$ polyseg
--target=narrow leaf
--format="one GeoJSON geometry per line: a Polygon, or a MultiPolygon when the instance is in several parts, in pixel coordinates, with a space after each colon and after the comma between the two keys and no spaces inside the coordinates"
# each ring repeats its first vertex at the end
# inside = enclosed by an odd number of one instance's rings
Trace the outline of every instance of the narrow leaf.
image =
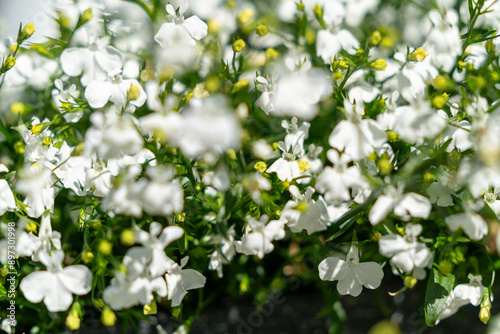
{"type": "Polygon", "coordinates": [[[434,326],[445,305],[446,300],[454,286],[455,277],[452,273],[445,275],[441,274],[437,268],[433,268],[428,282],[425,299],[425,319],[428,326],[434,326]]]}

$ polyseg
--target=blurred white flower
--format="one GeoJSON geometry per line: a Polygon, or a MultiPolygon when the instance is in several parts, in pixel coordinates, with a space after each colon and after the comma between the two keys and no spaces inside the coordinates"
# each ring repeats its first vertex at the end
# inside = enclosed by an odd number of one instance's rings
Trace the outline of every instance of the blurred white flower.
{"type": "Polygon", "coordinates": [[[247,225],[245,229],[245,234],[240,241],[235,241],[234,243],[237,252],[249,255],[255,255],[261,259],[265,256],[263,255],[269,253],[274,249],[273,240],[281,240],[285,237],[284,222],[279,220],[274,220],[269,223],[269,217],[266,215],[262,215],[258,220],[247,215],[247,225]]]}

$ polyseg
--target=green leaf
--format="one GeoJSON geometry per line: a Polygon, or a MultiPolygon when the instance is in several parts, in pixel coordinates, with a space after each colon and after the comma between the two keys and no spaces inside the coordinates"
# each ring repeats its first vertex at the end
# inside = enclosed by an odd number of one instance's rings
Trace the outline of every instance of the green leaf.
{"type": "Polygon", "coordinates": [[[451,273],[446,275],[442,275],[437,268],[432,268],[431,274],[428,282],[425,299],[425,318],[427,326],[434,326],[445,305],[446,300],[454,286],[455,276],[451,273]]]}
{"type": "Polygon", "coordinates": [[[6,296],[7,294],[7,292],[4,286],[2,286],[4,285],[0,283],[0,297],[6,296]]]}

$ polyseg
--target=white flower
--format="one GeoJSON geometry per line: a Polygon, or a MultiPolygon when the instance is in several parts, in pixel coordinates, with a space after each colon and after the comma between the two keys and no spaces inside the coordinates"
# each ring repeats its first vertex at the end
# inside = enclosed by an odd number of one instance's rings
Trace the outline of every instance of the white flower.
{"type": "Polygon", "coordinates": [[[327,206],[321,195],[316,202],[312,197],[315,191],[312,187],[307,187],[304,194],[300,194],[299,189],[293,184],[289,189],[293,199],[288,201],[283,210],[280,218],[284,220],[293,233],[299,233],[305,230],[309,235],[316,232],[326,230],[329,224],[327,206]]]}
{"type": "Polygon", "coordinates": [[[311,124],[307,122],[303,122],[299,127],[297,117],[293,117],[290,124],[285,120],[282,121],[282,127],[286,130],[287,134],[284,139],[285,147],[290,148],[290,147],[299,146],[302,150],[298,156],[301,157],[305,154],[304,147],[304,140],[308,138],[309,134],[309,130],[311,126],[311,124]]]}
{"type": "Polygon", "coordinates": [[[466,207],[465,213],[459,213],[445,218],[445,222],[451,231],[455,232],[461,227],[465,233],[470,239],[474,241],[478,241],[482,239],[488,232],[488,226],[486,222],[482,216],[476,212],[471,208],[466,207]]]}
{"type": "Polygon", "coordinates": [[[236,252],[233,242],[234,242],[234,234],[235,236],[234,226],[232,226],[226,231],[226,236],[218,234],[210,237],[208,237],[210,244],[215,245],[215,250],[210,254],[209,270],[216,270],[219,278],[223,278],[223,273],[222,268],[223,264],[229,264],[236,252]]]}
{"type": "Polygon", "coordinates": [[[259,139],[252,144],[252,153],[258,158],[264,160],[268,160],[272,155],[274,151],[272,147],[263,139],[259,139]]]}
{"type": "Polygon", "coordinates": [[[252,173],[248,178],[243,179],[242,183],[246,190],[249,194],[254,202],[260,205],[264,204],[261,194],[261,190],[271,190],[272,187],[270,182],[259,173],[252,173]]]}
{"type": "Polygon", "coordinates": [[[136,165],[132,165],[128,167],[123,180],[122,183],[112,188],[108,194],[104,199],[102,203],[102,207],[104,210],[111,211],[117,214],[129,215],[135,217],[141,217],[143,210],[143,194],[147,181],[143,179],[136,181],[136,179],[142,171],[141,166],[136,165]]]}
{"type": "Polygon", "coordinates": [[[182,269],[187,264],[189,257],[185,256],[181,261],[180,267],[177,263],[174,263],[173,268],[165,275],[165,279],[167,284],[168,296],[168,300],[172,300],[172,308],[181,304],[182,300],[187,293],[187,290],[196,289],[204,287],[206,282],[206,278],[201,274],[197,271],[192,269],[182,269]]]}
{"type": "Polygon", "coordinates": [[[265,254],[269,253],[275,248],[271,241],[283,239],[285,235],[284,227],[285,223],[278,220],[274,220],[268,223],[269,219],[268,215],[262,215],[259,220],[249,216],[247,216],[247,225],[245,231],[245,235],[243,236],[241,241],[235,241],[236,251],[247,255],[257,255],[261,260],[265,254]]]}
{"type": "Polygon", "coordinates": [[[279,149],[283,152],[282,157],[276,160],[266,171],[268,173],[276,172],[278,177],[282,181],[286,181],[291,182],[295,178],[301,175],[300,169],[299,165],[297,161],[297,156],[304,150],[299,146],[293,146],[292,153],[287,149],[284,142],[280,141],[278,144],[279,149]]]}
{"type": "Polygon", "coordinates": [[[119,116],[114,110],[110,109],[106,113],[94,112],[90,118],[93,126],[88,129],[85,136],[85,141],[84,152],[87,157],[92,157],[95,153],[98,159],[109,158],[117,158],[121,157],[125,154],[135,154],[143,148],[144,139],[137,130],[134,123],[136,120],[130,115],[119,116]]]}
{"type": "Polygon", "coordinates": [[[383,235],[379,241],[379,250],[380,254],[391,259],[391,264],[398,268],[405,273],[409,273],[416,269],[422,269],[426,267],[433,256],[433,254],[425,244],[417,241],[417,237],[422,233],[422,226],[419,224],[408,223],[405,227],[406,234],[404,238],[396,234],[383,235]]]}
{"type": "Polygon", "coordinates": [[[51,217],[49,212],[45,212],[42,216],[38,236],[34,236],[30,233],[32,245],[33,252],[32,257],[33,261],[41,261],[42,254],[50,254],[54,250],[61,250],[61,233],[52,230],[51,217]]]}
{"type": "Polygon", "coordinates": [[[136,241],[144,246],[142,247],[136,247],[129,249],[126,256],[134,258],[134,254],[140,254],[146,258],[146,262],[149,263],[149,272],[152,277],[157,277],[172,269],[173,262],[165,253],[164,249],[172,242],[181,238],[184,233],[183,229],[177,226],[170,226],[163,229],[161,224],[157,222],[151,222],[148,233],[135,226],[136,241]]]}
{"type": "Polygon", "coordinates": [[[62,264],[64,253],[63,251],[53,251],[51,255],[44,253],[40,253],[40,261],[47,267],[47,271],[37,271],[32,273],[23,279],[20,284],[20,288],[26,299],[33,303],[44,302],[50,312],[55,312],[66,311],[73,302],[73,294],[84,295],[91,291],[92,273],[87,267],[80,265],[75,265],[67,267],[63,269],[62,264]]]}
{"type": "Polygon", "coordinates": [[[413,103],[408,106],[404,106],[396,108],[394,115],[396,117],[395,128],[401,138],[411,144],[422,145],[426,139],[433,139],[445,129],[447,124],[446,120],[433,110],[430,104],[423,101],[419,101],[413,103]]]}
{"type": "MultiPolygon", "coordinates": [[[[9,211],[13,211],[17,209],[17,207],[13,193],[8,183],[5,179],[0,179],[0,216],[2,216],[5,212],[9,211]]],[[[0,172],[8,172],[7,168],[4,164],[0,164],[0,172]]]]}
{"type": "MultiPolygon", "coordinates": [[[[53,82],[55,87],[51,93],[53,101],[61,113],[65,112],[62,107],[63,102],[75,103],[74,97],[76,97],[79,93],[75,84],[72,84],[68,89],[64,89],[63,83],[61,79],[57,79],[53,82]]],[[[63,116],[67,122],[75,123],[79,121],[83,115],[83,110],[78,110],[78,111],[66,113],[63,116]]]]}
{"type": "Polygon", "coordinates": [[[92,108],[101,108],[105,106],[108,101],[113,102],[117,109],[121,109],[125,107],[127,111],[134,112],[136,107],[141,107],[145,102],[147,97],[146,93],[140,84],[136,79],[123,79],[119,73],[114,75],[109,75],[106,81],[93,80],[85,89],[85,97],[92,108]],[[136,99],[129,101],[129,91],[133,89],[138,89],[139,94],[136,99]],[[129,106],[126,102],[130,102],[129,106]]]}
{"type": "Polygon", "coordinates": [[[238,120],[234,113],[228,109],[226,100],[221,96],[213,96],[199,100],[197,99],[192,99],[189,105],[181,111],[181,123],[180,128],[182,131],[178,133],[179,137],[175,139],[175,133],[167,140],[172,140],[172,144],[180,147],[184,155],[191,159],[197,159],[203,157],[208,163],[214,163],[218,157],[230,148],[237,150],[240,145],[240,138],[241,128],[238,120]]]}
{"type": "Polygon", "coordinates": [[[21,171],[20,176],[16,184],[16,190],[20,193],[26,196],[24,202],[27,207],[27,212],[30,217],[35,218],[39,217],[47,210],[53,211],[54,206],[55,190],[53,186],[52,173],[49,169],[34,164],[30,166],[27,166],[21,171]]]}
{"type": "Polygon", "coordinates": [[[317,179],[316,186],[317,191],[325,195],[324,196],[326,201],[338,203],[351,200],[350,189],[354,190],[366,188],[366,182],[360,171],[359,167],[355,166],[347,167],[348,163],[352,161],[348,154],[342,154],[342,156],[335,150],[330,150],[326,153],[328,158],[332,163],[334,167],[326,166],[317,179]]]}
{"type": "Polygon", "coordinates": [[[379,196],[370,211],[369,216],[369,220],[372,225],[376,225],[386,218],[389,213],[394,210],[394,214],[398,216],[403,220],[409,220],[411,217],[427,219],[432,208],[430,201],[424,196],[414,193],[407,193],[403,195],[403,190],[404,186],[401,183],[397,188],[390,186],[385,189],[385,194],[379,196]]]}
{"type": "Polygon", "coordinates": [[[360,43],[356,38],[350,31],[346,29],[335,30],[319,30],[317,34],[316,41],[316,53],[318,57],[322,58],[325,64],[330,64],[342,49],[352,55],[356,53],[356,50],[360,47],[360,43]]]}
{"type": "Polygon", "coordinates": [[[451,195],[455,193],[449,188],[442,185],[437,181],[431,184],[427,189],[427,193],[429,194],[430,198],[429,197],[430,202],[435,203],[439,206],[443,207],[452,206],[454,202],[451,195]]]}
{"type": "Polygon", "coordinates": [[[119,310],[131,307],[138,304],[147,305],[151,303],[153,299],[153,292],[155,292],[161,297],[165,297],[167,294],[166,282],[162,277],[152,278],[143,273],[132,273],[131,277],[128,274],[129,271],[127,267],[127,276],[122,272],[117,272],[112,280],[110,285],[103,291],[103,299],[112,309],[119,310]]]}
{"type": "Polygon", "coordinates": [[[339,151],[343,151],[351,157],[355,161],[362,159],[379,148],[384,145],[387,139],[387,135],[376,121],[368,118],[362,119],[363,112],[364,107],[359,107],[357,104],[355,109],[350,101],[344,99],[344,107],[346,114],[347,120],[343,120],[336,125],[329,138],[329,144],[339,151]]]}
{"type": "Polygon", "coordinates": [[[81,81],[84,86],[95,80],[105,80],[108,74],[114,75],[120,72],[122,65],[122,54],[115,48],[108,45],[106,39],[98,39],[99,29],[85,29],[81,30],[86,34],[87,44],[87,48],[81,48],[73,47],[65,49],[61,55],[61,63],[63,71],[70,76],[77,76],[84,72],[81,81]]]}
{"type": "Polygon", "coordinates": [[[465,305],[470,304],[476,307],[480,305],[482,300],[483,294],[486,288],[482,283],[482,276],[480,275],[474,276],[476,275],[469,274],[468,277],[470,281],[469,283],[457,285],[451,292],[446,301],[445,306],[439,316],[437,324],[439,321],[451,316],[457,312],[459,308],[465,305]]]}
{"type": "Polygon", "coordinates": [[[331,281],[338,280],[337,289],[342,296],[348,294],[354,297],[359,296],[362,291],[363,287],[370,289],[375,289],[379,287],[384,274],[381,266],[375,262],[359,262],[359,256],[358,247],[353,243],[347,255],[346,260],[342,260],[336,257],[329,257],[323,260],[319,265],[319,277],[323,280],[327,280],[331,281]]]}
{"type": "Polygon", "coordinates": [[[269,104],[275,107],[268,112],[274,116],[287,116],[291,117],[295,116],[301,119],[310,120],[317,116],[319,109],[317,104],[331,92],[332,87],[327,75],[322,69],[316,68],[307,71],[307,65],[302,65],[304,66],[301,70],[283,75],[276,84],[276,90],[275,94],[270,96],[272,99],[269,104]]]}
{"type": "Polygon", "coordinates": [[[207,35],[208,25],[195,15],[185,19],[183,15],[188,6],[187,1],[182,1],[184,2],[175,8],[172,4],[166,4],[166,10],[169,15],[169,22],[163,24],[158,32],[154,37],[155,41],[159,43],[162,48],[169,48],[176,44],[175,41],[180,36],[194,46],[197,40],[203,39],[207,35]]]}
{"type": "MultiPolygon", "coordinates": [[[[32,256],[34,251],[36,251],[37,247],[35,244],[34,239],[32,233],[28,234],[25,229],[27,223],[27,219],[20,219],[15,226],[16,226],[15,235],[16,242],[15,243],[15,256],[32,256]]],[[[9,244],[9,238],[7,238],[9,230],[9,228],[13,223],[11,222],[7,224],[0,224],[0,230],[5,238],[0,241],[0,263],[4,264],[8,262],[9,244]]]]}
{"type": "Polygon", "coordinates": [[[182,211],[184,200],[184,193],[182,188],[178,182],[172,181],[174,175],[174,171],[163,166],[157,166],[155,167],[148,167],[146,172],[150,180],[143,190],[143,205],[144,211],[151,215],[161,215],[167,217],[173,214],[174,211],[182,211]]]}

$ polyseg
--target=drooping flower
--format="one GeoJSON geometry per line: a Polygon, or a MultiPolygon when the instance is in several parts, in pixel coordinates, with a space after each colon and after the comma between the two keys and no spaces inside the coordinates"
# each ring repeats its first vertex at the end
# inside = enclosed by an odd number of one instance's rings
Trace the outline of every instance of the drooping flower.
{"type": "Polygon", "coordinates": [[[54,251],[49,255],[48,253],[40,253],[40,261],[47,267],[47,271],[37,271],[32,273],[23,279],[20,284],[20,288],[26,299],[33,303],[39,303],[43,301],[49,311],[54,312],[66,311],[73,302],[73,294],[80,295],[84,295],[91,291],[92,276],[92,272],[86,267],[82,265],[74,265],[63,268],[62,263],[64,256],[64,252],[60,250],[54,251]]]}
{"type": "Polygon", "coordinates": [[[204,276],[194,269],[183,269],[189,260],[188,256],[181,259],[181,265],[174,263],[173,267],[165,276],[168,294],[168,300],[172,300],[172,307],[180,305],[188,290],[196,289],[204,287],[206,280],[204,276]]]}
{"type": "Polygon", "coordinates": [[[470,281],[469,283],[461,284],[457,285],[451,292],[447,299],[444,307],[442,311],[439,316],[437,324],[439,321],[449,317],[456,313],[460,307],[465,306],[463,305],[471,304],[476,307],[480,305],[482,300],[483,294],[486,288],[482,283],[482,275],[477,275],[469,274],[468,277],[470,281]]]}
{"type": "Polygon", "coordinates": [[[474,241],[478,241],[482,239],[488,232],[488,226],[486,222],[483,217],[474,210],[473,205],[466,205],[464,213],[459,213],[451,216],[445,217],[445,222],[450,230],[454,232],[461,228],[470,239],[474,241]]]}
{"type": "Polygon", "coordinates": [[[359,262],[359,253],[357,245],[353,242],[345,260],[335,257],[329,257],[323,260],[319,265],[319,275],[322,280],[338,281],[337,288],[338,292],[342,295],[348,294],[354,297],[359,296],[362,291],[363,287],[370,289],[375,289],[379,287],[384,274],[381,266],[375,262],[359,262]]]}

